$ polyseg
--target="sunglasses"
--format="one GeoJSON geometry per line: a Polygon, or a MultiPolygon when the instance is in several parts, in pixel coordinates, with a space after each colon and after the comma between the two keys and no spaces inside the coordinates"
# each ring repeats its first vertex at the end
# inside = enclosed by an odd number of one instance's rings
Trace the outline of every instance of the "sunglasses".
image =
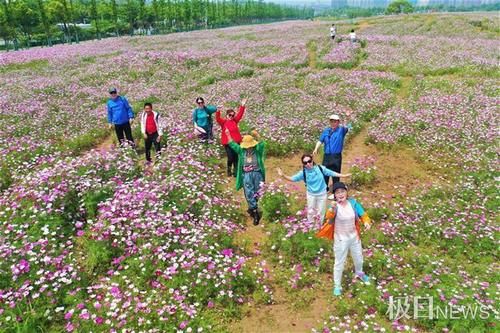
{"type": "Polygon", "coordinates": [[[226,116],[230,117],[234,117],[236,115],[234,113],[230,113],[226,116]]]}
{"type": "Polygon", "coordinates": [[[204,101],[197,101],[197,104],[204,104],[204,101]]]}
{"type": "Polygon", "coordinates": [[[313,162],[312,160],[304,160],[302,161],[303,165],[305,165],[309,164],[313,162]]]}
{"type": "Polygon", "coordinates": [[[111,95],[117,94],[116,90],[115,92],[110,92],[111,95]]]}

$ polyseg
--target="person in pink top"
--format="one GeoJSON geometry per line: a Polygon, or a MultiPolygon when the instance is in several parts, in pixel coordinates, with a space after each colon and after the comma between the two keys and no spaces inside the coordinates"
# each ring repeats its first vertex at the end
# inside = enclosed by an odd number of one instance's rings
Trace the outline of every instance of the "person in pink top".
{"type": "Polygon", "coordinates": [[[245,107],[247,99],[243,99],[240,104],[239,108],[238,113],[235,113],[233,109],[228,109],[226,112],[226,118],[222,118],[219,108],[216,112],[216,119],[217,123],[221,126],[221,142],[225,149],[227,156],[227,175],[236,177],[238,162],[238,157],[237,153],[230,148],[229,143],[229,139],[225,133],[226,129],[229,130],[232,140],[238,144],[240,144],[242,139],[238,126],[239,121],[241,120],[243,116],[245,111],[245,107]]]}

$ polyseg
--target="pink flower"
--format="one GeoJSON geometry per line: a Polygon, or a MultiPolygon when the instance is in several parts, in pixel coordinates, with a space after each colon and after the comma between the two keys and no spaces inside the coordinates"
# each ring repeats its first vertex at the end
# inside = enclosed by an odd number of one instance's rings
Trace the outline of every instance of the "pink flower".
{"type": "Polygon", "coordinates": [[[71,310],[65,314],[64,318],[65,320],[69,320],[72,316],[73,314],[73,310],[71,310]]]}
{"type": "Polygon", "coordinates": [[[179,328],[182,329],[186,328],[188,324],[188,321],[184,321],[180,323],[179,328]]]}
{"type": "Polygon", "coordinates": [[[85,320],[89,320],[90,318],[90,314],[88,312],[84,312],[80,314],[79,317],[80,318],[85,320]]]}
{"type": "Polygon", "coordinates": [[[224,249],[223,251],[222,249],[222,254],[226,257],[232,257],[233,255],[233,250],[231,249],[224,249]]]}
{"type": "Polygon", "coordinates": [[[67,332],[72,332],[74,330],[74,326],[71,322],[67,322],[66,326],[65,327],[67,332]]]}
{"type": "Polygon", "coordinates": [[[95,323],[99,325],[103,324],[104,321],[102,317],[98,317],[96,318],[95,319],[95,323]]]}

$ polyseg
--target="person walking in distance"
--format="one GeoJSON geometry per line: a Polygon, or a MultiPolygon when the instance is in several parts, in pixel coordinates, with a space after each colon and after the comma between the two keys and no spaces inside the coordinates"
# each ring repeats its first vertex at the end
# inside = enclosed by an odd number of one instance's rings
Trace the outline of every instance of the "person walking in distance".
{"type": "Polygon", "coordinates": [[[334,38],[335,40],[336,34],[336,28],[335,24],[331,24],[333,25],[330,28],[330,36],[333,42],[334,38]]]}

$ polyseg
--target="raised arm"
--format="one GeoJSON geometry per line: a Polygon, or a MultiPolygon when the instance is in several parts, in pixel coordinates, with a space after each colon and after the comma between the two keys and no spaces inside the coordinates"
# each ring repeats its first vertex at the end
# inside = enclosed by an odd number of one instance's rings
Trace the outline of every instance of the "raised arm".
{"type": "Polygon", "coordinates": [[[322,166],[319,166],[323,172],[325,174],[323,175],[334,177],[349,177],[353,174],[350,173],[342,174],[343,173],[338,173],[327,168],[322,166]]]}
{"type": "Polygon", "coordinates": [[[245,98],[241,101],[238,113],[236,114],[234,120],[236,121],[234,122],[239,122],[242,118],[246,109],[246,105],[247,99],[245,98]]]}
{"type": "Polygon", "coordinates": [[[297,182],[303,180],[303,171],[299,171],[299,172],[292,176],[290,176],[284,175],[282,169],[278,167],[276,170],[279,176],[291,182],[297,182]]]}
{"type": "Polygon", "coordinates": [[[216,115],[216,119],[217,123],[221,126],[223,126],[224,122],[227,119],[222,118],[221,113],[222,112],[218,109],[215,114],[216,115]]]}
{"type": "Polygon", "coordinates": [[[228,144],[236,153],[240,154],[240,153],[243,149],[236,143],[234,141],[231,136],[230,132],[226,127],[225,132],[225,133],[228,139],[228,144]]]}

